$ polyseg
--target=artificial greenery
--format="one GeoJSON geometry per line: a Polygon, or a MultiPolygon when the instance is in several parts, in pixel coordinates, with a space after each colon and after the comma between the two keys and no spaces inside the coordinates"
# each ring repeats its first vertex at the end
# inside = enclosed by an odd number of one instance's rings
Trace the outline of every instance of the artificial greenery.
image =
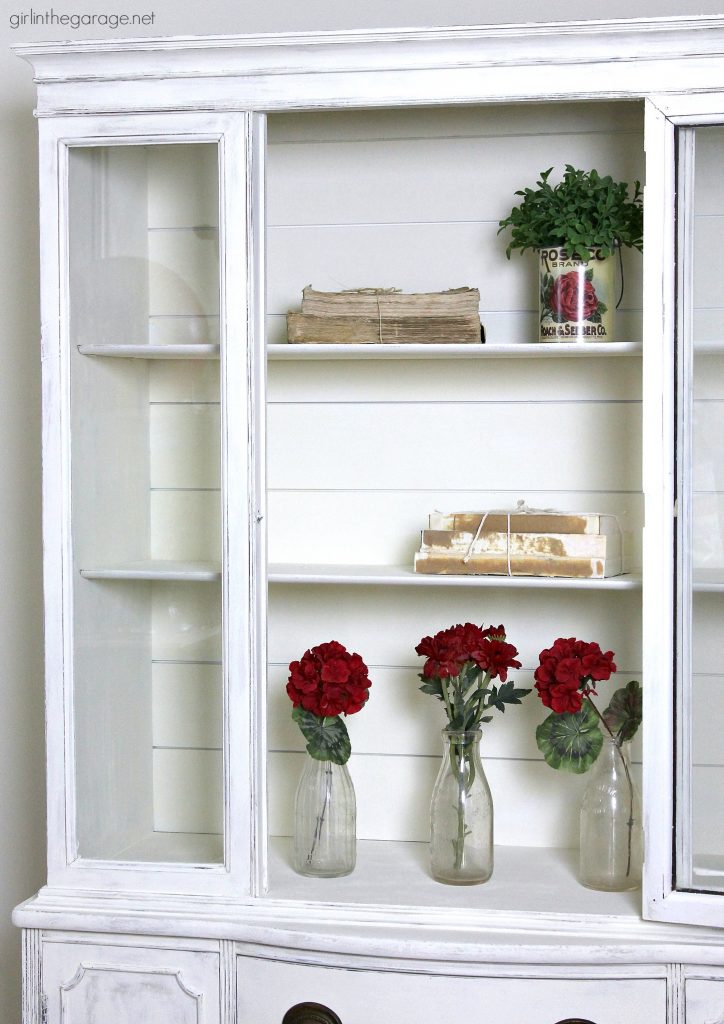
{"type": "Polygon", "coordinates": [[[552,713],[540,724],[536,731],[536,740],[547,764],[552,768],[565,770],[580,774],[588,770],[599,756],[603,742],[603,737],[595,710],[590,705],[584,704],[579,712],[559,714],[552,713]]]}
{"type": "Polygon", "coordinates": [[[597,759],[602,748],[604,729],[614,740],[617,747],[633,738],[642,722],[642,691],[638,681],[632,681],[615,692],[606,710],[601,714],[587,695],[577,713],[551,713],[536,729],[537,745],[549,766],[579,774],[586,772],[597,759]]]}
{"type": "Polygon", "coordinates": [[[527,188],[514,193],[523,200],[512,209],[510,215],[499,223],[499,233],[511,227],[511,240],[505,252],[509,259],[513,249],[538,249],[550,246],[567,249],[571,257],[586,260],[591,249],[599,249],[602,256],[608,256],[618,244],[643,250],[643,194],[639,181],[634,182],[633,198],[629,198],[629,185],[624,182],[614,182],[610,175],[600,176],[596,170],[582,171],[567,163],[562,180],[556,186],[548,183],[552,168],[542,172],[535,188],[527,188]]]}
{"type": "Polygon", "coordinates": [[[443,679],[420,676],[424,683],[419,687],[421,692],[433,695],[446,705],[449,721],[447,728],[449,732],[464,731],[475,731],[479,725],[492,721],[492,716],[483,713],[494,708],[505,713],[505,705],[521,704],[521,698],[531,692],[530,689],[516,688],[512,681],[506,681],[499,687],[480,686],[480,678],[482,674],[474,663],[469,663],[461,668],[459,675],[443,679]]]}
{"type": "Polygon", "coordinates": [[[605,725],[616,738],[618,744],[629,741],[634,737],[642,721],[642,690],[639,682],[634,680],[629,682],[626,686],[615,691],[607,708],[603,713],[603,718],[605,725]]]}
{"type": "Polygon", "coordinates": [[[315,760],[330,761],[342,765],[348,761],[351,754],[351,743],[346,726],[340,716],[321,717],[303,709],[300,705],[292,711],[292,718],[298,724],[307,743],[306,750],[315,760]]]}

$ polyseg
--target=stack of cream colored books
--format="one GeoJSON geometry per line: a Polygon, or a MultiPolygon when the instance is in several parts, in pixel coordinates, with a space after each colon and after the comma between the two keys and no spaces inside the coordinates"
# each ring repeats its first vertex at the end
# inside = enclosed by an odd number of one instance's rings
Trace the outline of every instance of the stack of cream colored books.
{"type": "Polygon", "coordinates": [[[321,292],[309,286],[303,289],[301,311],[287,313],[287,339],[290,344],[390,344],[481,343],[482,331],[479,315],[479,290],[466,287],[441,292],[407,294],[395,289],[367,288],[337,292],[321,292]]]}
{"type": "Polygon", "coordinates": [[[414,558],[414,571],[420,573],[457,575],[461,574],[560,577],[597,579],[620,575],[623,571],[624,536],[618,516],[607,514],[554,512],[495,512],[432,513],[429,517],[429,527],[422,531],[420,547],[414,558]]]}

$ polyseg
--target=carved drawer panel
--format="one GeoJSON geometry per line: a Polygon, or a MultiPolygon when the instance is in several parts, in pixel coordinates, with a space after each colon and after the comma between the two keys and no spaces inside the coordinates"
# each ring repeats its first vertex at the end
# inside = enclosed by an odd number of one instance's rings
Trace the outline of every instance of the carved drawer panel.
{"type": "Polygon", "coordinates": [[[220,1024],[219,957],[217,952],[184,949],[115,944],[111,945],[52,941],[45,944],[43,956],[43,989],[47,1024],[187,1024],[220,1024]]]}

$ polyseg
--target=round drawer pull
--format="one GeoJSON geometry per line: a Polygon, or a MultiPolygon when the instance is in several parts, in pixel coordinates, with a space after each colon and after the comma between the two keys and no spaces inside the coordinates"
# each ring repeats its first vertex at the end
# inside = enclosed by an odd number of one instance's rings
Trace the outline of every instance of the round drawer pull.
{"type": "Polygon", "coordinates": [[[563,1020],[556,1022],[556,1024],[596,1024],[588,1019],[579,1018],[575,1018],[567,1018],[563,1020]]]}
{"type": "Polygon", "coordinates": [[[281,1024],[343,1024],[336,1013],[321,1004],[310,1002],[305,1002],[294,1005],[285,1014],[281,1024]]]}

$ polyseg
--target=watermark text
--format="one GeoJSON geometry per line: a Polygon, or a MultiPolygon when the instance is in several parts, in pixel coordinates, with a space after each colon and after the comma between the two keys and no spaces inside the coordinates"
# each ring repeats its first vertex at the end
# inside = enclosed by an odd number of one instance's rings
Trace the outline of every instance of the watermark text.
{"type": "Polygon", "coordinates": [[[11,28],[16,29],[26,26],[60,26],[73,29],[100,26],[112,29],[135,26],[149,26],[154,24],[156,15],[154,11],[143,14],[111,13],[58,13],[53,7],[43,10],[36,10],[32,8],[26,11],[9,15],[9,23],[11,28]]]}

